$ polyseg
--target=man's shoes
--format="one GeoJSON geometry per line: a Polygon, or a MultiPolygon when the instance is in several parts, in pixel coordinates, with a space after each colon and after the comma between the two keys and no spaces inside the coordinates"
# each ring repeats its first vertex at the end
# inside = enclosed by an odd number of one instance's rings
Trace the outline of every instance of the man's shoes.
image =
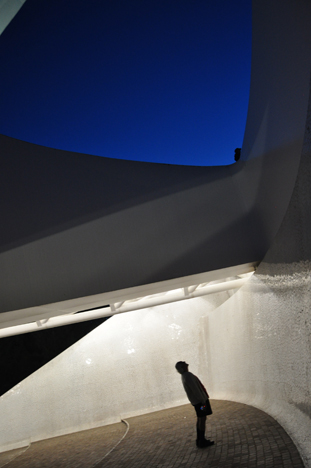
{"type": "Polygon", "coordinates": [[[206,448],[210,446],[214,445],[214,441],[204,439],[202,440],[196,440],[196,444],[198,448],[206,448]]]}

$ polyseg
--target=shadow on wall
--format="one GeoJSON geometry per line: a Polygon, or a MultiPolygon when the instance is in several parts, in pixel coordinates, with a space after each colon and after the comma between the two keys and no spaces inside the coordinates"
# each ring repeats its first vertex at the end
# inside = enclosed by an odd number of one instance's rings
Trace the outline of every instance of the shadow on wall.
{"type": "Polygon", "coordinates": [[[155,282],[157,277],[172,278],[178,270],[181,276],[186,276],[190,266],[193,270],[197,269],[198,272],[203,272],[207,262],[212,270],[215,270],[228,267],[227,259],[221,255],[218,245],[230,245],[235,251],[235,255],[239,260],[240,265],[251,261],[256,262],[264,256],[263,246],[268,242],[269,238],[265,236],[264,224],[261,220],[260,212],[254,211],[238,219],[231,224],[227,225],[205,241],[199,244],[194,248],[189,249],[189,244],[185,246],[175,262],[167,263],[164,268],[158,271],[156,277],[151,275],[147,277],[146,282],[147,284],[155,282]],[[262,245],[253,244],[251,240],[248,245],[242,243],[238,233],[247,233],[250,239],[254,239],[257,231],[262,233],[262,245]]]}
{"type": "Polygon", "coordinates": [[[236,165],[212,167],[183,166],[112,159],[47,148],[0,135],[2,170],[0,175],[1,197],[0,203],[2,216],[7,222],[0,234],[0,251],[4,251],[61,231],[149,201],[213,182],[230,176],[238,170],[236,165]]]}
{"type": "Polygon", "coordinates": [[[0,381],[0,395],[4,394],[27,377],[78,341],[108,319],[110,317],[106,318],[60,327],[27,334],[14,336],[0,339],[0,374],[2,377],[0,381]]]}

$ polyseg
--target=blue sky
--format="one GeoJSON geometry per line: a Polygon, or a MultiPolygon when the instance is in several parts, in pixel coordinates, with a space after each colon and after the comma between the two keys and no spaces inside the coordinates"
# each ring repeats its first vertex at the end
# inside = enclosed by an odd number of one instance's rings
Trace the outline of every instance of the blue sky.
{"type": "Polygon", "coordinates": [[[0,37],[0,133],[45,146],[108,157],[187,165],[221,165],[234,163],[234,148],[242,146],[249,95],[251,51],[251,1],[167,0],[28,0],[0,37]]]}

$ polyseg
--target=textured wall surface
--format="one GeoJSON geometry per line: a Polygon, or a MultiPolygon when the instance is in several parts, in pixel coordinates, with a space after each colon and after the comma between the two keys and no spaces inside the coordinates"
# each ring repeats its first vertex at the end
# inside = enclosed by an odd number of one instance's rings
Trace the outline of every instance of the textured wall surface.
{"type": "Polygon", "coordinates": [[[298,447],[307,467],[311,467],[311,274],[311,145],[311,105],[309,105],[305,137],[298,176],[290,204],[274,243],[253,277],[228,301],[209,316],[209,380],[214,398],[226,398],[257,406],[275,417],[288,432],[298,447]]]}
{"type": "Polygon", "coordinates": [[[0,399],[0,451],[27,444],[33,441],[120,421],[120,417],[134,415],[183,404],[187,402],[180,378],[174,367],[177,360],[188,360],[192,370],[202,376],[206,373],[206,331],[203,325],[203,319],[208,313],[232,296],[233,292],[227,292],[139,311],[118,315],[113,317],[4,395],[0,399]]]}
{"type": "Polygon", "coordinates": [[[290,266],[296,270],[290,273],[286,265],[280,265],[278,275],[262,275],[258,272],[228,303],[209,316],[209,353],[207,359],[209,363],[209,374],[207,381],[213,398],[226,399],[246,403],[260,408],[276,418],[294,440],[307,466],[311,466],[311,450],[310,446],[311,430],[311,327],[310,304],[311,283],[310,276],[310,264],[302,263],[290,266]]]}

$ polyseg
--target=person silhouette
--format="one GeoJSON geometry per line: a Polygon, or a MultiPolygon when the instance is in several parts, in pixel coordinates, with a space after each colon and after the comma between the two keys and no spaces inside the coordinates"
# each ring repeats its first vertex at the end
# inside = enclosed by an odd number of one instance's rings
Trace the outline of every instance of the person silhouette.
{"type": "Polygon", "coordinates": [[[176,370],[181,374],[181,378],[184,389],[190,402],[194,407],[197,417],[197,422],[196,426],[197,432],[196,446],[199,448],[205,448],[214,445],[214,441],[205,439],[206,416],[212,414],[212,411],[209,400],[209,396],[203,384],[195,375],[188,371],[189,365],[184,361],[178,361],[175,366],[176,370]]]}

